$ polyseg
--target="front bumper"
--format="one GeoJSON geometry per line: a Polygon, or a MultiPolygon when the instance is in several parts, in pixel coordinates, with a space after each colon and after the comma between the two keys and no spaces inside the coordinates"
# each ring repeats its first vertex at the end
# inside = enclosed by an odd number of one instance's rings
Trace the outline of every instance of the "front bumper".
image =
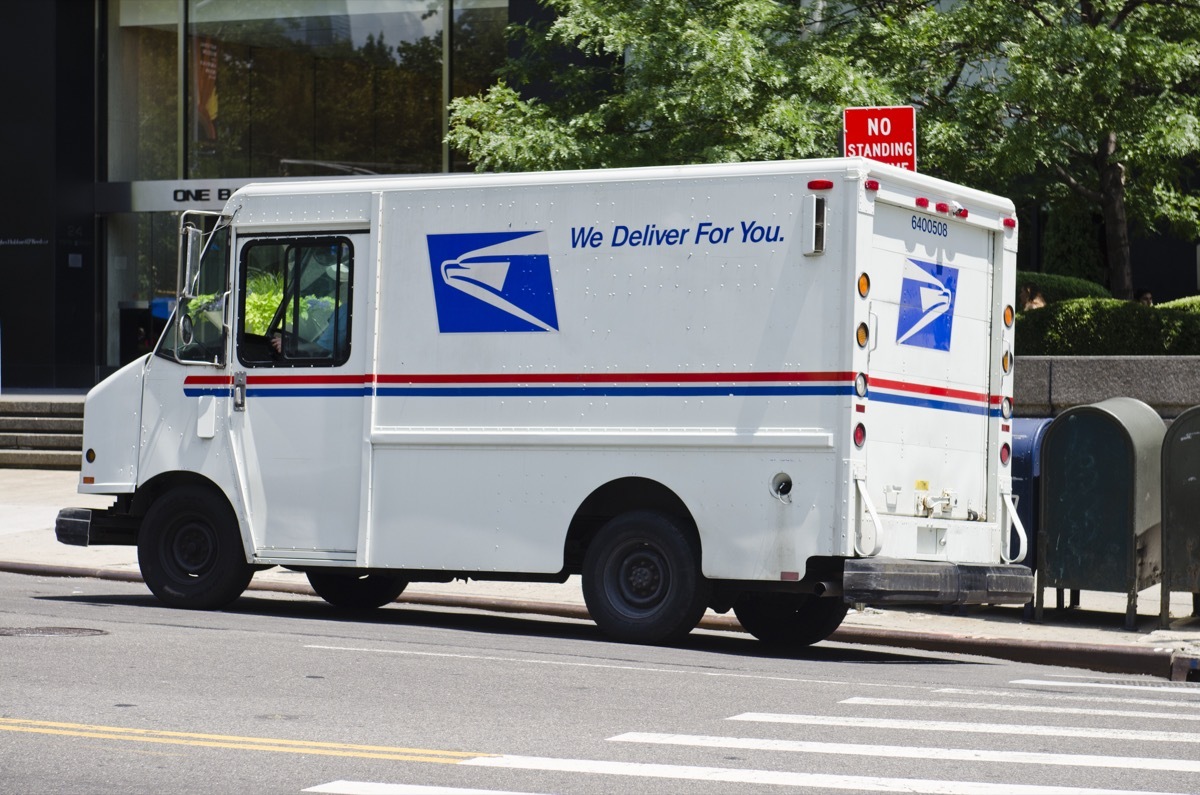
{"type": "Polygon", "coordinates": [[[1023,604],[1033,600],[1034,580],[1031,569],[1020,564],[998,565],[959,564],[936,561],[920,561],[880,558],[863,558],[845,560],[843,579],[843,598],[846,603],[963,605],[978,604],[1023,604]]]}
{"type": "Polygon", "coordinates": [[[82,508],[65,508],[60,510],[56,518],[55,527],[56,538],[61,543],[77,546],[113,545],[136,545],[137,541],[138,521],[127,514],[106,510],[94,510],[82,508]]]}

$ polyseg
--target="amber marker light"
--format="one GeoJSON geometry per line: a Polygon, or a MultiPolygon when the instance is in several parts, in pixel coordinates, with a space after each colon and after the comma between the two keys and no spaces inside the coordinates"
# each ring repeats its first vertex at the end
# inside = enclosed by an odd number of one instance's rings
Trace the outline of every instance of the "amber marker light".
{"type": "Polygon", "coordinates": [[[866,323],[860,323],[858,327],[857,326],[856,337],[857,343],[860,347],[865,348],[869,340],[869,331],[866,323]]]}
{"type": "Polygon", "coordinates": [[[864,272],[858,277],[857,286],[858,294],[863,298],[867,297],[870,290],[870,276],[864,272]]]}
{"type": "Polygon", "coordinates": [[[1011,371],[1013,364],[1013,357],[1010,351],[1005,351],[1002,357],[1002,368],[1004,373],[1008,373],[1011,371]]]}
{"type": "Polygon", "coordinates": [[[1007,305],[1004,309],[1003,314],[1004,326],[1012,328],[1015,318],[1015,311],[1012,305],[1007,305]]]}

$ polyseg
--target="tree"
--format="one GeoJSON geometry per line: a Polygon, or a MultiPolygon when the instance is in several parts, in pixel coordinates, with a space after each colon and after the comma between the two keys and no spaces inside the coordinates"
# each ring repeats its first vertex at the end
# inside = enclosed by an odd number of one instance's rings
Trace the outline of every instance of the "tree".
{"type": "Polygon", "coordinates": [[[526,55],[507,68],[504,79],[481,96],[456,99],[452,106],[451,144],[465,151],[481,169],[539,169],[754,160],[830,155],[836,151],[842,105],[897,101],[887,85],[873,80],[869,65],[823,51],[815,34],[820,25],[808,3],[747,0],[545,0],[558,16],[545,30],[524,30],[526,55]],[[550,87],[538,98],[522,94],[531,83],[550,87]],[[562,49],[574,50],[575,58],[560,55],[562,49]]]}
{"type": "Polygon", "coordinates": [[[1200,197],[1185,189],[1200,151],[1200,0],[972,0],[948,4],[934,0],[781,1],[759,0],[545,0],[559,17],[544,31],[526,31],[528,51],[487,94],[454,102],[450,140],[483,169],[532,169],[749,160],[833,155],[845,105],[917,104],[921,170],[1035,203],[1072,204],[1077,215],[1094,210],[1103,220],[1106,262],[1113,295],[1131,298],[1130,226],[1157,232],[1166,224],[1185,236],[1200,236],[1200,197]],[[538,73],[552,47],[573,48],[587,57],[573,62],[552,59],[554,74],[538,73]],[[521,94],[532,83],[551,87],[539,98],[521,94]]]}
{"type": "Polygon", "coordinates": [[[881,49],[881,76],[918,99],[928,162],[949,177],[1012,195],[1055,204],[1076,203],[1075,215],[1091,210],[1102,218],[1109,286],[1115,297],[1133,298],[1129,227],[1158,232],[1166,224],[1185,236],[1200,236],[1200,195],[1184,190],[1200,149],[1200,3],[1190,0],[974,0],[940,11],[932,3],[857,3],[859,24],[847,27],[846,41],[881,49]]]}

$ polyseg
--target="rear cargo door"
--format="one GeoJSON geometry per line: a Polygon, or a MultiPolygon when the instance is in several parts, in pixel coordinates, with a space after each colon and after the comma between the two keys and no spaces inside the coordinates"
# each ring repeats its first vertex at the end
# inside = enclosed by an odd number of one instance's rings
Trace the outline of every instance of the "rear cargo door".
{"type": "Polygon", "coordinates": [[[987,515],[987,454],[990,396],[993,232],[960,219],[880,202],[876,206],[875,226],[869,258],[872,281],[871,310],[875,324],[869,360],[869,487],[871,495],[884,495],[877,508],[892,515],[966,519],[987,515]]]}

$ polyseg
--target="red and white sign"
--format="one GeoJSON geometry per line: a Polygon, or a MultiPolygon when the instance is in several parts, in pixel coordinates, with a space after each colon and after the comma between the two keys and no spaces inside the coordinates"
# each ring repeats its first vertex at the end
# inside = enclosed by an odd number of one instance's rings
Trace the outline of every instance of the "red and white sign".
{"type": "Polygon", "coordinates": [[[858,156],[868,158],[910,170],[916,171],[916,139],[915,108],[911,106],[894,106],[890,107],[856,107],[844,109],[844,150],[847,157],[858,156]]]}

